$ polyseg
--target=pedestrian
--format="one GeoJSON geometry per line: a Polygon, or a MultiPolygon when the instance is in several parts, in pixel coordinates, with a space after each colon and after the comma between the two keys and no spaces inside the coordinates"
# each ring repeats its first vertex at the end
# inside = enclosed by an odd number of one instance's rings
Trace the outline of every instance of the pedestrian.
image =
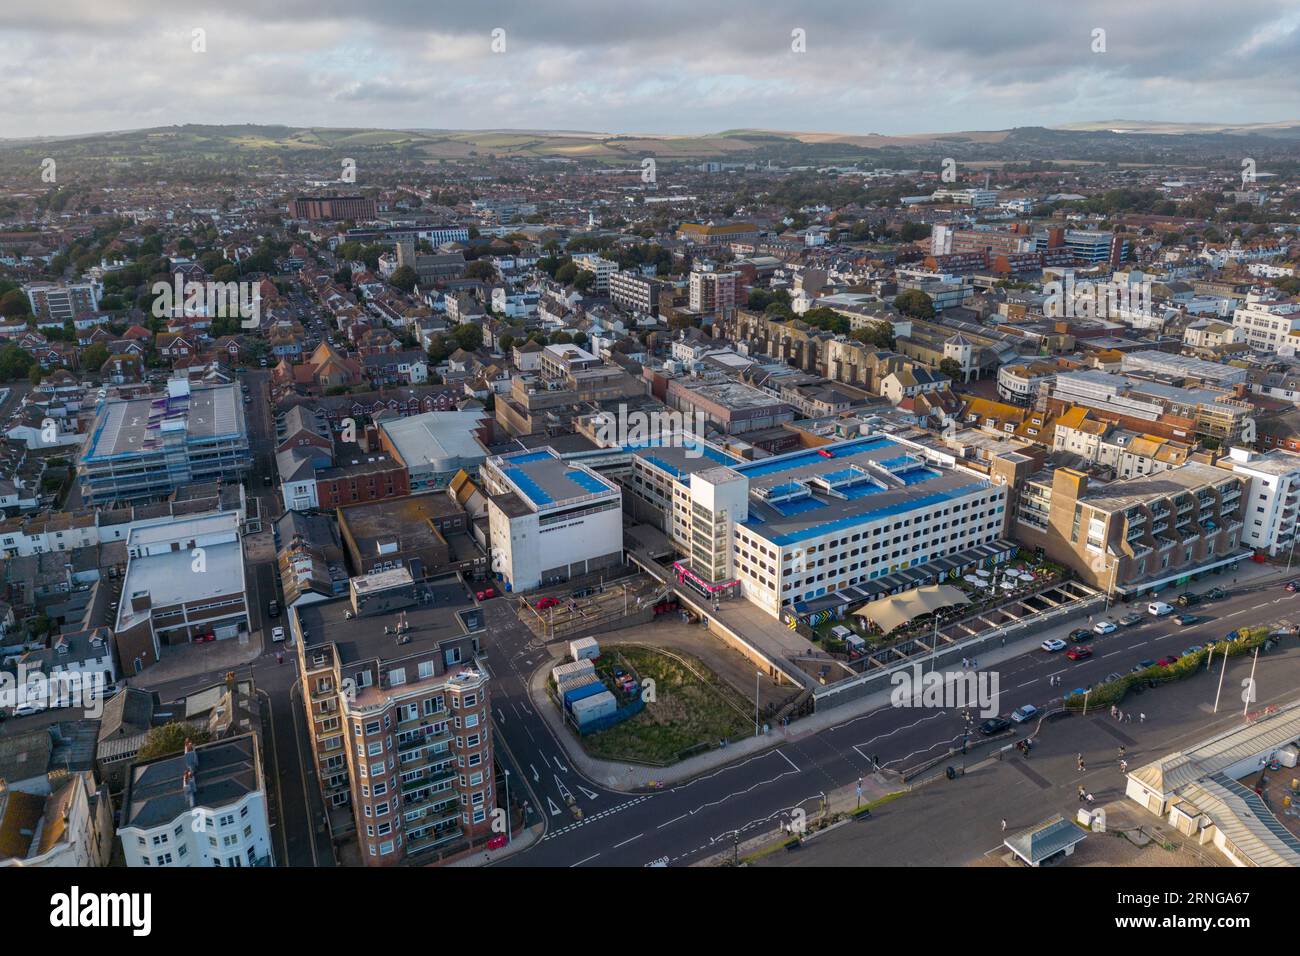
{"type": "Polygon", "coordinates": [[[1110,717],[1115,718],[1117,714],[1117,709],[1116,705],[1112,704],[1110,708],[1110,717]]]}
{"type": "Polygon", "coordinates": [[[1086,768],[1083,759],[1079,756],[1077,763],[1077,769],[1079,773],[1086,772],[1086,768]]]}
{"type": "Polygon", "coordinates": [[[1094,799],[1092,793],[1087,793],[1085,796],[1086,801],[1089,806],[1093,805],[1094,799]]]}
{"type": "Polygon", "coordinates": [[[1119,765],[1121,772],[1126,774],[1128,765],[1126,760],[1122,759],[1119,761],[1119,765]]]}
{"type": "Polygon", "coordinates": [[[1117,711],[1116,718],[1118,722],[1123,722],[1124,716],[1124,711],[1117,711]]]}
{"type": "Polygon", "coordinates": [[[1126,751],[1125,747],[1121,744],[1118,748],[1118,755],[1121,759],[1125,757],[1126,751]]]}
{"type": "Polygon", "coordinates": [[[1004,834],[1006,832],[1008,825],[1006,819],[1001,819],[1001,830],[1004,834]]]}
{"type": "Polygon", "coordinates": [[[1145,713],[1141,713],[1139,714],[1139,718],[1140,724],[1141,724],[1145,722],[1145,713]]]}
{"type": "Polygon", "coordinates": [[[1131,712],[1125,713],[1125,723],[1131,724],[1132,715],[1131,712]]]}
{"type": "Polygon", "coordinates": [[[1086,796],[1085,789],[1081,784],[1078,788],[1078,798],[1079,802],[1083,802],[1086,796]]]}
{"type": "Polygon", "coordinates": [[[977,659],[972,659],[971,666],[972,670],[978,670],[978,663],[977,659]]]}

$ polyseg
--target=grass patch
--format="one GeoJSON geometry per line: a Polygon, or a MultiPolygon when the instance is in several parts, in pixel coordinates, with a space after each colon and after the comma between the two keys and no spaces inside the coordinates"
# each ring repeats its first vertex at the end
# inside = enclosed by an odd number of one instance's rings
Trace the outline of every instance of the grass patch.
{"type": "Polygon", "coordinates": [[[699,660],[679,655],[688,665],[654,649],[635,646],[622,646],[611,650],[604,656],[623,659],[625,666],[643,680],[654,680],[655,700],[647,703],[642,712],[611,728],[583,737],[582,742],[590,755],[604,759],[624,760],[655,765],[667,765],[681,760],[685,751],[699,752],[717,747],[722,739],[735,740],[753,734],[753,721],[744,714],[748,706],[753,706],[727,687],[699,660]]]}

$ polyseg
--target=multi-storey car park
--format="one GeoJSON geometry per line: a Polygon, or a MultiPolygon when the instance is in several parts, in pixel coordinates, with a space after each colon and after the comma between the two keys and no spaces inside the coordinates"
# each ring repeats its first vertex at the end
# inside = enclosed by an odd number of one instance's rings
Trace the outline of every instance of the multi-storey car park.
{"type": "Polygon", "coordinates": [[[82,447],[78,464],[84,499],[93,504],[159,497],[196,482],[243,479],[251,465],[247,426],[237,385],[200,386],[192,388],[185,379],[168,380],[166,393],[143,398],[105,400],[97,410],[95,424],[82,447]]]}
{"type": "Polygon", "coordinates": [[[814,599],[999,540],[1005,524],[1007,486],[945,460],[921,444],[874,435],[754,461],[738,461],[716,449],[699,446],[642,448],[634,451],[630,492],[661,515],[663,530],[687,557],[677,565],[679,576],[707,592],[737,592],[775,617],[788,607],[798,612],[814,599]]]}

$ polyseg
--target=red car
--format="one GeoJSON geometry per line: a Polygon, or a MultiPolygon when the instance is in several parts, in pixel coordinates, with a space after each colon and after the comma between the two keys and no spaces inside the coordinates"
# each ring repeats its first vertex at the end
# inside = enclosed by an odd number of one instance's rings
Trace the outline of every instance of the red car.
{"type": "Polygon", "coordinates": [[[203,643],[215,641],[215,634],[211,632],[199,634],[192,637],[192,643],[203,643]]]}
{"type": "Polygon", "coordinates": [[[506,845],[507,839],[505,835],[498,834],[487,841],[487,849],[492,850],[498,849],[506,845]]]}
{"type": "Polygon", "coordinates": [[[1156,661],[1157,665],[1163,667],[1167,667],[1177,662],[1179,658],[1176,656],[1171,655],[1160,658],[1156,661]]]}
{"type": "Polygon", "coordinates": [[[1092,650],[1085,646],[1079,645],[1075,645],[1066,653],[1066,657],[1073,661],[1078,661],[1092,656],[1092,650]]]}
{"type": "Polygon", "coordinates": [[[834,458],[834,453],[824,449],[819,449],[818,452],[819,455],[826,458],[834,458]]]}
{"type": "Polygon", "coordinates": [[[534,607],[538,610],[544,610],[559,605],[560,601],[554,597],[545,597],[538,601],[534,607]]]}
{"type": "Polygon", "coordinates": [[[494,588],[490,587],[476,593],[476,598],[481,601],[495,597],[496,593],[494,588]]]}

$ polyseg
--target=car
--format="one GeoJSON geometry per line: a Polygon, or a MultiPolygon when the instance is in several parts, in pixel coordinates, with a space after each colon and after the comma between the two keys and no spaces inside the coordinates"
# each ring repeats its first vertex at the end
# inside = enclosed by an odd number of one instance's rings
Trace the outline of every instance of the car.
{"type": "Polygon", "coordinates": [[[1077,644],[1087,642],[1093,638],[1094,632],[1084,628],[1078,628],[1073,630],[1068,634],[1067,638],[1069,642],[1077,644]]]}
{"type": "Polygon", "coordinates": [[[1176,616],[1174,619],[1180,626],[1186,626],[1194,624],[1202,620],[1199,615],[1188,613],[1184,613],[1176,616]]]}
{"type": "Polygon", "coordinates": [[[1143,619],[1142,615],[1137,612],[1130,612],[1119,619],[1119,624],[1125,627],[1129,627],[1139,624],[1143,619]]]}
{"type": "Polygon", "coordinates": [[[1285,585],[1285,590],[1289,593],[1295,593],[1300,590],[1300,580],[1292,580],[1285,585]]]}
{"type": "Polygon", "coordinates": [[[1012,712],[1010,716],[1011,720],[1016,723],[1023,723],[1031,719],[1038,713],[1038,709],[1032,704],[1028,704],[1020,706],[1012,712]]]}
{"type": "Polygon", "coordinates": [[[1104,677],[1101,683],[1112,683],[1121,679],[1124,675],[1119,672],[1113,672],[1104,677]]]}
{"type": "Polygon", "coordinates": [[[1182,657],[1186,657],[1194,655],[1198,653],[1203,649],[1201,645],[1193,645],[1184,649],[1179,656],[1182,657]]]}
{"type": "Polygon", "coordinates": [[[191,640],[192,642],[197,644],[215,641],[215,634],[212,632],[207,632],[194,635],[191,640]]]}
{"type": "Polygon", "coordinates": [[[538,610],[544,610],[558,605],[561,603],[558,598],[552,597],[544,597],[535,604],[535,608],[538,610]]]}
{"type": "Polygon", "coordinates": [[[274,642],[283,642],[285,639],[285,630],[283,626],[277,626],[272,629],[271,636],[271,640],[274,642]]]}
{"type": "Polygon", "coordinates": [[[270,486],[272,483],[272,478],[269,474],[263,476],[263,486],[270,486]]]}
{"type": "Polygon", "coordinates": [[[1156,661],[1156,665],[1162,667],[1167,667],[1177,662],[1179,658],[1171,655],[1162,657],[1156,661]]]}
{"type": "Polygon", "coordinates": [[[269,618],[277,618],[280,614],[280,607],[277,600],[269,600],[267,609],[269,618]]]}
{"type": "Polygon", "coordinates": [[[477,600],[482,601],[493,598],[496,596],[495,588],[489,587],[476,592],[476,596],[477,600]]]}
{"type": "Polygon", "coordinates": [[[1148,613],[1153,616],[1158,617],[1165,616],[1172,613],[1174,609],[1172,606],[1164,602],[1153,602],[1148,605],[1148,613]]]}
{"type": "Polygon", "coordinates": [[[1004,731],[1011,727],[1011,721],[1005,718],[998,717],[986,720],[980,725],[979,730],[982,735],[987,736],[991,736],[1004,731]]]}
{"type": "Polygon", "coordinates": [[[1155,660],[1145,659],[1140,661],[1131,668],[1131,673],[1139,673],[1156,666],[1157,662],[1155,660]]]}
{"type": "Polygon", "coordinates": [[[1089,693],[1090,688],[1086,687],[1076,687],[1064,696],[1083,696],[1089,693]]]}
{"type": "Polygon", "coordinates": [[[1118,629],[1114,622],[1106,620],[1097,623],[1093,629],[1097,634],[1104,635],[1113,633],[1118,629]]]}
{"type": "Polygon", "coordinates": [[[44,704],[37,701],[21,704],[14,708],[12,714],[13,717],[20,717],[31,716],[41,712],[46,709],[44,704]]]}
{"type": "Polygon", "coordinates": [[[1067,648],[1066,642],[1060,639],[1051,639],[1045,641],[1040,644],[1040,649],[1049,652],[1057,652],[1067,648]]]}
{"type": "Polygon", "coordinates": [[[1202,599],[1201,596],[1192,592],[1184,592],[1175,599],[1175,603],[1180,607],[1189,607],[1199,603],[1202,599]]]}
{"type": "Polygon", "coordinates": [[[1066,654],[1067,658],[1072,661],[1078,661],[1091,657],[1093,652],[1090,648],[1082,646],[1076,646],[1071,648],[1066,654]]]}
{"type": "Polygon", "coordinates": [[[825,449],[818,449],[818,454],[823,457],[827,458],[831,458],[835,457],[833,452],[825,449]]]}
{"type": "Polygon", "coordinates": [[[1215,586],[1203,595],[1204,598],[1208,600],[1219,600],[1228,597],[1228,591],[1221,587],[1215,586]]]}

